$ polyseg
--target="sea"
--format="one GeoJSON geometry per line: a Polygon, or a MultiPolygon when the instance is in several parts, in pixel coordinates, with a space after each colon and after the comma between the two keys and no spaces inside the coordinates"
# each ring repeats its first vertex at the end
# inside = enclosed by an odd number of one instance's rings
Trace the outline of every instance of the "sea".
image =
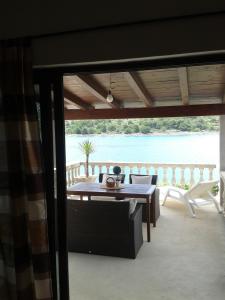
{"type": "Polygon", "coordinates": [[[90,161],[95,162],[137,162],[160,163],[181,163],[186,164],[193,163],[217,164],[217,169],[214,175],[217,177],[219,166],[219,132],[214,132],[212,133],[185,133],[149,135],[137,135],[139,136],[128,135],[66,135],[66,159],[67,163],[84,161],[85,157],[80,148],[79,144],[83,141],[88,139],[94,143],[95,152],[90,157],[90,161]]]}

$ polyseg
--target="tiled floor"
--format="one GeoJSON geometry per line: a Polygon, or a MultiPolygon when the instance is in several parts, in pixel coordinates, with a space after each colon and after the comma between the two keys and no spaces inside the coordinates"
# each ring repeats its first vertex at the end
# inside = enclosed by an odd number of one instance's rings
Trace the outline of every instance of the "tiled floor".
{"type": "MultiPolygon", "coordinates": [[[[161,207],[161,215],[156,228],[152,228],[152,242],[148,243],[144,242],[136,260],[111,257],[107,257],[74,253],[69,253],[70,289],[71,300],[157,300],[161,299],[168,300],[225,300],[225,220],[222,215],[218,214],[213,206],[204,207],[197,210],[197,218],[190,218],[183,204],[169,199],[165,207],[161,207]]],[[[146,226],[143,224],[144,236],[146,239],[146,226]]]]}

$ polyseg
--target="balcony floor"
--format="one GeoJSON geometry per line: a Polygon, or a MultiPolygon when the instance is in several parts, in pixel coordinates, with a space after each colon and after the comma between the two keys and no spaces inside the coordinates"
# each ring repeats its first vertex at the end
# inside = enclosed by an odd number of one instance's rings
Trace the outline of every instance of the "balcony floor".
{"type": "MultiPolygon", "coordinates": [[[[173,300],[177,299],[182,300],[213,300],[224,300],[225,292],[225,220],[222,216],[218,214],[213,206],[209,206],[203,207],[197,210],[197,218],[194,219],[188,216],[187,211],[181,203],[173,200],[168,200],[165,207],[161,207],[161,215],[156,228],[152,228],[152,243],[144,243],[136,259],[136,260],[74,253],[69,253],[70,290],[71,300],[163,300],[173,300]]],[[[144,238],[146,241],[146,227],[143,223],[143,230],[144,238]]]]}

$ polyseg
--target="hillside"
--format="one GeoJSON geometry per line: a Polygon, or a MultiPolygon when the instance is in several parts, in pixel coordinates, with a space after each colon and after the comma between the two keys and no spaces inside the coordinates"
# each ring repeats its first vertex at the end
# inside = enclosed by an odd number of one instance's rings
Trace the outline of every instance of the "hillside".
{"type": "Polygon", "coordinates": [[[73,121],[66,121],[65,126],[66,134],[132,134],[140,134],[163,133],[168,131],[185,132],[194,132],[215,131],[219,131],[219,117],[215,116],[209,117],[194,117],[172,118],[158,118],[146,119],[104,120],[95,120],[73,121]]]}

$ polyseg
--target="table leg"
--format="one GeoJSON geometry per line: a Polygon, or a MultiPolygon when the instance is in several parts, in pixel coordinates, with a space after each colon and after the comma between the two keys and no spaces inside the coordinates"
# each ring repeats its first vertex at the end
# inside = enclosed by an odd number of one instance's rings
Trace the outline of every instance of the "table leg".
{"type": "Polygon", "coordinates": [[[155,213],[156,211],[155,204],[156,206],[155,194],[155,190],[154,192],[151,196],[150,210],[150,214],[152,213],[151,217],[153,221],[153,227],[156,227],[156,217],[155,213]]]}
{"type": "Polygon", "coordinates": [[[148,197],[146,200],[146,210],[147,224],[146,222],[147,228],[147,240],[149,243],[151,239],[150,228],[150,200],[148,197]]]}

